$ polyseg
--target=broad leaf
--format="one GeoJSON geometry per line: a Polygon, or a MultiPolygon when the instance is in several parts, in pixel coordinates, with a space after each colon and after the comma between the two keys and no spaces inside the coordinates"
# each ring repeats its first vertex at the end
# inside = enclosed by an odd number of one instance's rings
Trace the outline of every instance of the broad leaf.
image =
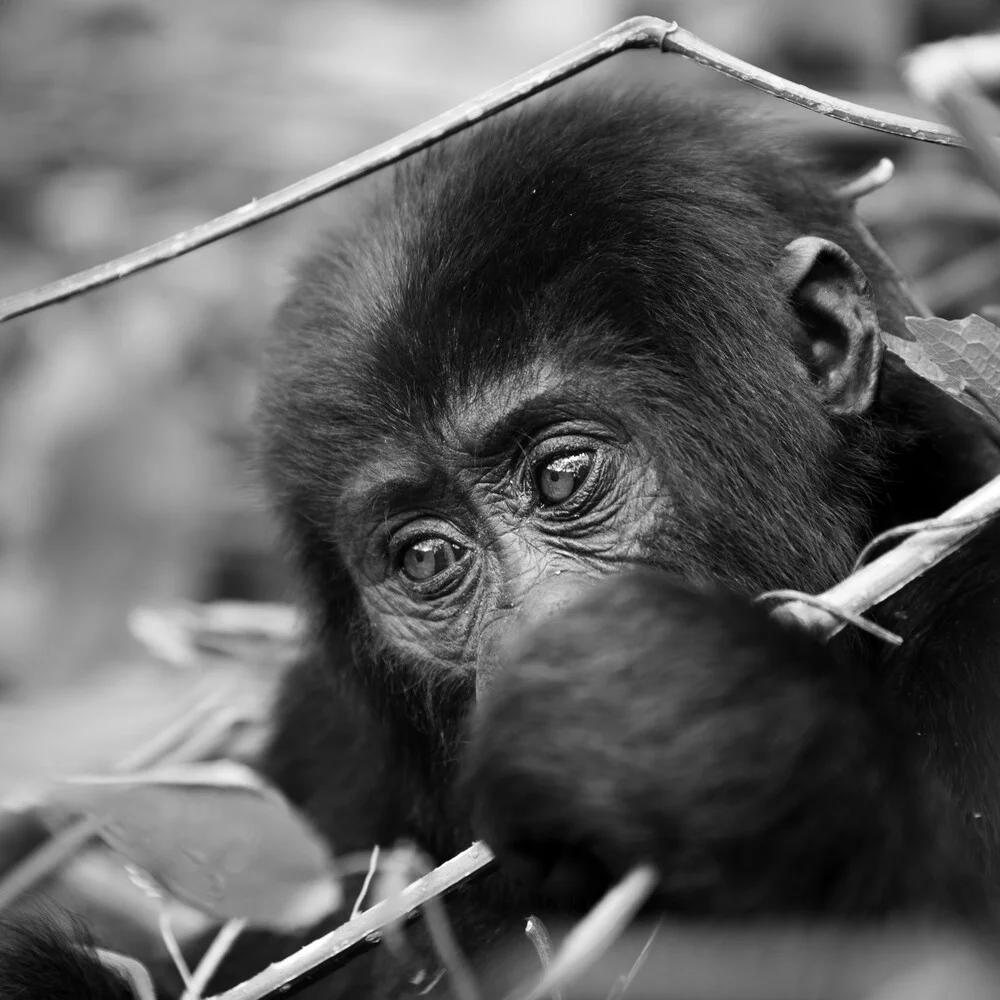
{"type": "Polygon", "coordinates": [[[883,333],[886,346],[900,357],[914,371],[949,393],[971,404],[971,398],[967,390],[982,397],[991,407],[1000,404],[1000,328],[980,316],[974,314],[964,319],[950,321],[937,318],[907,317],[906,325],[916,338],[916,343],[883,333]]]}
{"type": "Polygon", "coordinates": [[[58,802],[95,818],[103,838],[168,893],[217,919],[243,918],[256,925],[279,929],[296,929],[313,924],[341,904],[341,889],[329,852],[318,835],[277,792],[246,767],[230,762],[215,762],[121,776],[72,779],[60,787],[58,802]]]}

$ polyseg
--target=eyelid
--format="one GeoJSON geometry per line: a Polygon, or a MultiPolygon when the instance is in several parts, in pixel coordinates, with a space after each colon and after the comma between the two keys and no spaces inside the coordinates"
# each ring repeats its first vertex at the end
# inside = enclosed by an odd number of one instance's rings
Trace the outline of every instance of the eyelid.
{"type": "Polygon", "coordinates": [[[520,440],[520,451],[522,455],[561,450],[607,448],[622,448],[627,442],[627,435],[607,422],[597,419],[582,417],[567,417],[536,428],[532,433],[522,436],[520,440]]]}
{"type": "Polygon", "coordinates": [[[447,521],[427,514],[423,514],[406,520],[397,527],[391,528],[387,525],[387,548],[391,558],[395,559],[403,548],[425,539],[440,537],[452,544],[464,549],[471,548],[470,540],[447,521]]]}
{"type": "Polygon", "coordinates": [[[559,427],[551,429],[551,433],[537,436],[523,443],[523,455],[534,463],[563,454],[588,451],[594,452],[607,445],[607,438],[581,431],[575,428],[559,427]]]}

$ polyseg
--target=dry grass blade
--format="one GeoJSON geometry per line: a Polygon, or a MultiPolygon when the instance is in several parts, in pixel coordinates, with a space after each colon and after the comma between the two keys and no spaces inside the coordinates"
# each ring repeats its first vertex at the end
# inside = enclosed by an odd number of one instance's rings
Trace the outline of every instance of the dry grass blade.
{"type": "Polygon", "coordinates": [[[640,953],[627,973],[619,978],[606,1000],[621,1000],[643,968],[660,928],[660,924],[658,922],[647,939],[640,953]]]}
{"type": "Polygon", "coordinates": [[[246,926],[246,920],[237,918],[227,921],[221,928],[190,977],[181,1000],[201,1000],[205,989],[226,955],[246,926]]]}
{"type": "Polygon", "coordinates": [[[659,881],[659,876],[655,869],[644,865],[635,868],[610,890],[572,930],[535,985],[526,994],[515,994],[516,1000],[539,1000],[576,980],[599,959],[618,938],[647,900],[659,881]]]}
{"type": "Polygon", "coordinates": [[[380,851],[379,845],[375,845],[371,852],[365,877],[361,888],[353,906],[350,919],[354,919],[363,909],[364,903],[379,863],[380,851]]]}
{"type": "MultiPolygon", "coordinates": [[[[525,933],[535,950],[544,974],[550,969],[552,961],[553,951],[551,940],[546,927],[537,917],[532,916],[526,921],[525,933]]],[[[550,1000],[562,1000],[562,992],[556,988],[549,992],[550,1000]]]]}

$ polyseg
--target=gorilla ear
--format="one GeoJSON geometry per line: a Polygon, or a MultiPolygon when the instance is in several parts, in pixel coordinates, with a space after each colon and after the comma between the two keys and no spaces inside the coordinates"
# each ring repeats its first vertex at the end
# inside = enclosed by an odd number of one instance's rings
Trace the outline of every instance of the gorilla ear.
{"type": "Polygon", "coordinates": [[[862,414],[871,406],[875,396],[884,351],[871,286],[861,269],[841,247],[831,241],[816,237],[801,237],[787,244],[779,269],[781,281],[800,320],[803,336],[795,346],[800,358],[821,390],[827,410],[832,414],[846,416],[862,414]]]}

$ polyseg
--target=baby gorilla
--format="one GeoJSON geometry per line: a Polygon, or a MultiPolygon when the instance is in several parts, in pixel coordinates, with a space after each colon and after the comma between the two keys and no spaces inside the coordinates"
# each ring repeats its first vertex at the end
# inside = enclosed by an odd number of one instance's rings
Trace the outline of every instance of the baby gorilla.
{"type": "Polygon", "coordinates": [[[796,913],[861,918],[946,911],[977,916],[983,894],[966,876],[936,788],[899,748],[906,738],[872,679],[804,634],[779,624],[764,611],[721,591],[702,592],[660,573],[644,570],[606,580],[561,614],[531,625],[508,646],[504,670],[474,716],[464,778],[474,802],[474,824],[508,869],[535,884],[560,908],[580,909],[637,863],[652,862],[661,874],[653,905],[676,915],[722,919],[796,913]]]}

